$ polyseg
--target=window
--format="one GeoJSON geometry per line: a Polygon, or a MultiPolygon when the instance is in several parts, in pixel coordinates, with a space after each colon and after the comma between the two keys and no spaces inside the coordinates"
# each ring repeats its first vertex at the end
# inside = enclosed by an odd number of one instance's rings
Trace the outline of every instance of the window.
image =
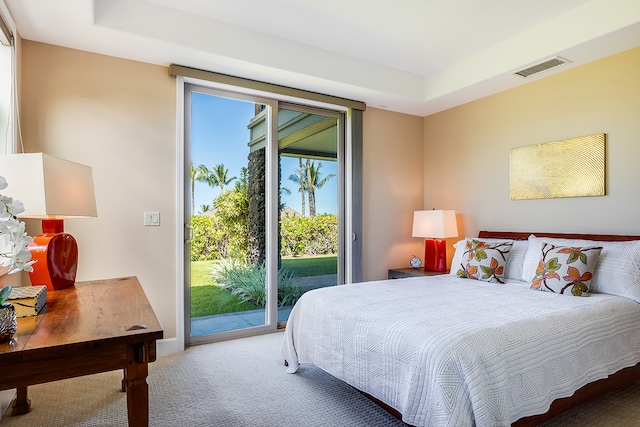
{"type": "Polygon", "coordinates": [[[16,152],[14,124],[16,120],[15,115],[16,108],[14,104],[15,98],[15,57],[14,41],[12,33],[6,23],[7,21],[3,16],[8,16],[5,10],[0,10],[0,153],[5,154],[16,152]]]}

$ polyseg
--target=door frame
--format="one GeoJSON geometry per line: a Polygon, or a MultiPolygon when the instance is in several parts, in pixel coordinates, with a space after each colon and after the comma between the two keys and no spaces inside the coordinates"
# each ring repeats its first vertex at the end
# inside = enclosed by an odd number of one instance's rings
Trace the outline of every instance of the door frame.
{"type": "MultiPolygon", "coordinates": [[[[176,288],[177,340],[182,348],[186,346],[272,332],[277,331],[277,287],[271,285],[277,282],[277,260],[270,260],[277,251],[277,239],[267,239],[267,258],[266,269],[268,289],[268,317],[265,326],[244,329],[203,336],[208,338],[191,337],[190,294],[190,269],[186,268],[190,262],[189,249],[190,231],[186,220],[190,214],[190,203],[189,179],[185,179],[191,157],[187,155],[186,141],[190,140],[185,118],[190,109],[190,97],[187,93],[189,87],[196,86],[214,92],[227,94],[230,98],[265,104],[273,110],[270,116],[268,131],[272,139],[277,141],[277,116],[279,104],[315,108],[340,114],[343,163],[343,185],[338,186],[342,193],[340,198],[339,219],[343,221],[339,237],[343,254],[338,257],[344,283],[360,282],[362,247],[361,231],[362,227],[362,111],[351,107],[257,90],[250,87],[235,86],[190,77],[176,76],[177,84],[177,171],[177,213],[176,236],[184,245],[177,245],[176,288]]],[[[277,235],[278,220],[272,207],[278,205],[278,191],[272,191],[272,183],[278,180],[277,164],[273,166],[278,154],[278,144],[269,144],[270,149],[266,151],[267,161],[267,195],[266,230],[273,235],[277,235]]]]}
{"type": "MultiPolygon", "coordinates": [[[[265,184],[266,188],[265,215],[267,236],[272,233],[273,225],[273,207],[277,206],[277,190],[275,193],[275,206],[273,201],[272,186],[277,180],[277,168],[274,181],[272,146],[278,144],[271,144],[274,132],[273,119],[277,120],[277,100],[217,88],[207,85],[188,83],[184,85],[184,106],[185,118],[183,149],[184,160],[183,183],[184,196],[182,204],[185,228],[189,229],[191,211],[190,190],[190,180],[187,176],[190,166],[191,159],[190,152],[191,147],[190,120],[186,119],[191,116],[191,94],[195,92],[207,95],[258,104],[265,105],[267,109],[266,120],[266,135],[268,135],[265,154],[266,158],[265,184]]],[[[185,345],[193,345],[273,332],[277,330],[277,312],[273,315],[274,306],[277,311],[277,286],[273,286],[274,273],[271,267],[272,239],[267,238],[266,261],[267,306],[265,308],[265,323],[262,325],[198,336],[191,336],[191,320],[190,307],[191,301],[190,288],[190,239],[185,239],[183,247],[184,253],[183,257],[184,267],[183,283],[184,295],[184,323],[185,345]]],[[[274,276],[277,280],[277,268],[274,276]]],[[[275,225],[277,231],[277,217],[275,225]]],[[[192,231],[188,230],[188,236],[192,231]]]]}

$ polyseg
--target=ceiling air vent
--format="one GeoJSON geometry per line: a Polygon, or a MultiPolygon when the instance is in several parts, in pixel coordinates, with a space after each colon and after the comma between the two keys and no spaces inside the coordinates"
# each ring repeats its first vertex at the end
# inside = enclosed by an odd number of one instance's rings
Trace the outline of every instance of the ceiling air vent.
{"type": "Polygon", "coordinates": [[[561,57],[556,57],[551,59],[516,72],[514,74],[518,75],[525,78],[530,76],[550,69],[571,62],[561,57]]]}

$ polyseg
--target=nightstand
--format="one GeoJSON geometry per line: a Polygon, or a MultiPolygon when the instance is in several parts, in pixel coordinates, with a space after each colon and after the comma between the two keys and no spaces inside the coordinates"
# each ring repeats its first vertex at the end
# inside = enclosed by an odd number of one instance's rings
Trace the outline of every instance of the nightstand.
{"type": "Polygon", "coordinates": [[[433,276],[447,274],[450,272],[443,272],[427,271],[423,268],[416,269],[410,268],[401,268],[397,269],[388,269],[388,279],[395,279],[412,277],[429,276],[433,276]]]}

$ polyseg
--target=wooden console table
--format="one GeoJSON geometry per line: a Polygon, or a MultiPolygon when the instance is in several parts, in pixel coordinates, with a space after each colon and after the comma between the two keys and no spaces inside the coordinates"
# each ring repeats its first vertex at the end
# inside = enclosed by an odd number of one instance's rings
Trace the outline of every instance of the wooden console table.
{"type": "Polygon", "coordinates": [[[163,338],[163,331],[137,278],[127,277],[107,280],[80,282],[69,288],[48,292],[47,304],[38,316],[18,318],[18,330],[10,342],[0,343],[0,364],[3,368],[0,378],[0,390],[17,388],[17,395],[13,408],[13,416],[29,412],[30,404],[27,394],[27,387],[31,385],[114,370],[124,369],[123,387],[127,394],[128,425],[132,427],[148,426],[149,416],[148,386],[147,382],[148,364],[156,360],[156,340],[163,338]]]}

